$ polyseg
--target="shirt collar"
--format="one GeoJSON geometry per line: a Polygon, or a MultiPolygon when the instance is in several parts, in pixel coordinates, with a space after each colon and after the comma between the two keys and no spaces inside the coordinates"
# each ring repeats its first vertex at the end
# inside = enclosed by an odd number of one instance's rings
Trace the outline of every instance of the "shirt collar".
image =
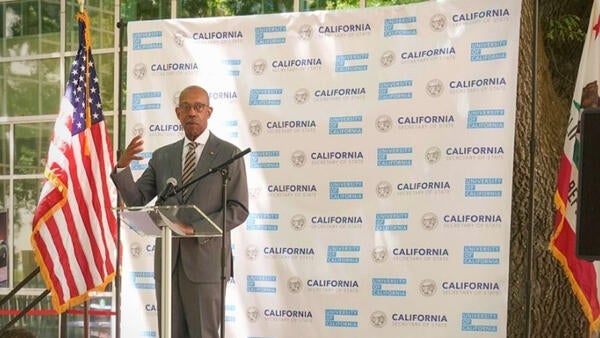
{"type": "Polygon", "coordinates": [[[195,141],[190,140],[186,137],[185,136],[184,143],[184,148],[187,147],[188,144],[192,142],[195,142],[200,145],[205,145],[208,139],[210,133],[208,129],[206,129],[202,134],[197,137],[195,141]]]}

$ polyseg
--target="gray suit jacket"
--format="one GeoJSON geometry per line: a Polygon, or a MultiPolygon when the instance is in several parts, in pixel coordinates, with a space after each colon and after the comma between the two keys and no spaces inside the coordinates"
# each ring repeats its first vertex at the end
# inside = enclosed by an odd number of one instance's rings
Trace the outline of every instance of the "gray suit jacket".
{"type": "MultiPolygon", "coordinates": [[[[182,170],[183,139],[162,147],[154,151],[147,168],[135,183],[129,167],[118,173],[114,170],[111,177],[117,188],[124,203],[128,206],[144,206],[165,189],[167,178],[174,177],[180,185],[182,170]]],[[[182,265],[187,277],[194,282],[220,282],[221,272],[221,238],[178,238],[173,236],[173,267],[175,267],[175,259],[180,255],[182,265]]],[[[222,207],[222,177],[219,171],[205,177],[190,187],[191,191],[187,201],[181,201],[181,193],[167,199],[163,205],[194,204],[221,228],[223,222],[222,207]]],[[[226,229],[229,231],[243,223],[248,215],[248,193],[246,173],[244,162],[242,157],[228,166],[230,179],[227,185],[227,212],[226,229]]],[[[228,160],[241,151],[236,146],[215,136],[211,133],[205,146],[194,174],[195,179],[228,160]]],[[[155,278],[160,279],[161,239],[157,238],[155,249],[155,278]]],[[[226,247],[226,277],[230,277],[232,269],[230,236],[228,232],[226,247]]]]}

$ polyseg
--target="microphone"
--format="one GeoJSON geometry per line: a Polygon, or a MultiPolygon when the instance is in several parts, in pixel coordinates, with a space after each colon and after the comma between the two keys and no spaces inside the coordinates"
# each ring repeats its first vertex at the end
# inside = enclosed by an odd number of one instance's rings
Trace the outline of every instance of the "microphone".
{"type": "Polygon", "coordinates": [[[157,205],[161,205],[163,204],[167,197],[171,196],[177,185],[177,181],[175,178],[171,177],[166,180],[166,186],[162,192],[158,195],[156,203],[157,205]]]}

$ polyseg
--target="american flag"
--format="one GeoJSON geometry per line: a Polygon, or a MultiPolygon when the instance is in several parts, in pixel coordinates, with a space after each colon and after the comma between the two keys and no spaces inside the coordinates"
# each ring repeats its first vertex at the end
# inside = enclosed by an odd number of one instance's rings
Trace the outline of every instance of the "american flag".
{"type": "Polygon", "coordinates": [[[54,309],[60,313],[89,299],[89,291],[102,291],[115,277],[117,221],[111,207],[116,206],[116,190],[108,178],[113,166],[112,149],[102,110],[98,80],[91,51],[88,14],[80,11],[77,15],[79,26],[79,49],[71,69],[50,145],[39,202],[34,215],[31,242],[40,271],[51,294],[54,309]]]}

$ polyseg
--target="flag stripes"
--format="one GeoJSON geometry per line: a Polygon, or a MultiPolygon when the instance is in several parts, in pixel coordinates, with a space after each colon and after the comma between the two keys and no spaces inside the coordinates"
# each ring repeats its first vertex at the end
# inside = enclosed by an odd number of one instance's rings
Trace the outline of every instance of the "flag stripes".
{"type": "Polygon", "coordinates": [[[31,240],[37,262],[47,287],[51,292],[53,307],[60,313],[90,298],[88,291],[101,291],[114,279],[116,255],[116,219],[111,207],[116,204],[116,192],[108,176],[113,167],[112,150],[102,111],[98,81],[92,56],[88,29],[89,25],[88,15],[84,12],[77,15],[79,21],[80,47],[72,67],[49,149],[44,181],[38,206],[35,212],[31,240]]]}

